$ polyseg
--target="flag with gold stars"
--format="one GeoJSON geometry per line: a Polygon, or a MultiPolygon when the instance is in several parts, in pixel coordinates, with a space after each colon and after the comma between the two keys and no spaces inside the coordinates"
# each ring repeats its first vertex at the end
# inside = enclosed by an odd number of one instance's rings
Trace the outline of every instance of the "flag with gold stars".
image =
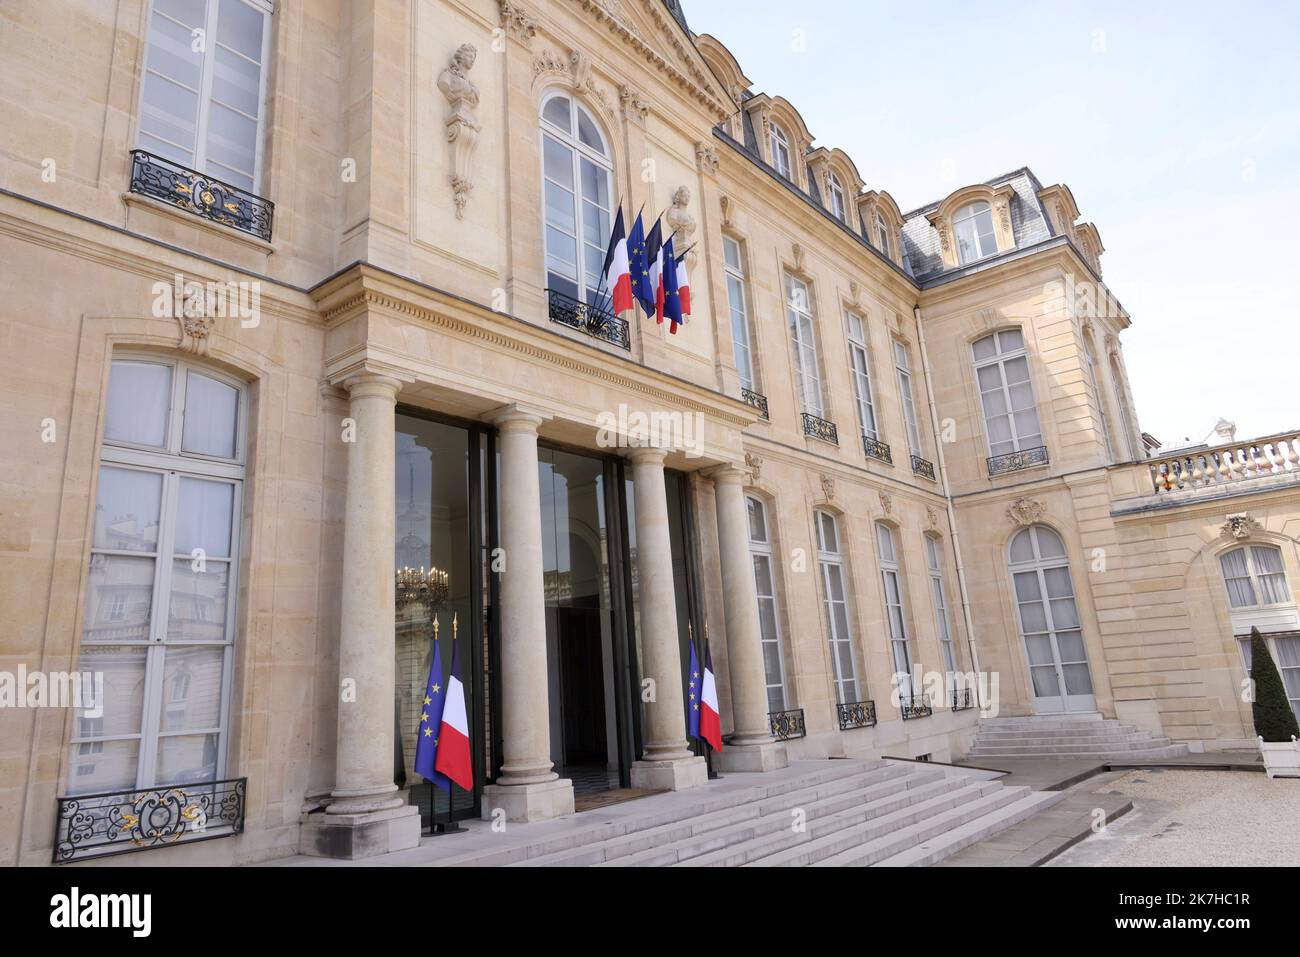
{"type": "Polygon", "coordinates": [[[423,697],[417,734],[418,738],[414,766],[415,771],[442,789],[450,792],[450,783],[445,776],[435,771],[437,747],[446,697],[446,684],[442,667],[438,635],[435,627],[431,666],[423,697]]]}

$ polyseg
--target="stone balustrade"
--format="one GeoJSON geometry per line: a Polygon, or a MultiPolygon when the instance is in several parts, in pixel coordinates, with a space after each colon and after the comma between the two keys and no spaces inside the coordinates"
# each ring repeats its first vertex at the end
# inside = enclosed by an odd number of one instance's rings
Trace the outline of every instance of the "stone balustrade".
{"type": "Polygon", "coordinates": [[[1224,486],[1232,483],[1287,475],[1300,480],[1300,431],[1291,431],[1267,437],[1234,442],[1213,447],[1182,452],[1173,455],[1153,458],[1143,464],[1149,469],[1153,488],[1156,495],[1185,490],[1224,486]]]}

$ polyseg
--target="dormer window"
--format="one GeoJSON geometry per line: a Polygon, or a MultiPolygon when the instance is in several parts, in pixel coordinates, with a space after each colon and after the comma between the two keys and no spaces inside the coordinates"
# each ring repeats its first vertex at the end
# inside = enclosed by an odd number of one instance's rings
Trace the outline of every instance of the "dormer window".
{"type": "Polygon", "coordinates": [[[790,146],[787,136],[779,125],[771,122],[770,129],[770,144],[772,164],[776,171],[787,179],[793,180],[790,146]]]}
{"type": "Polygon", "coordinates": [[[890,232],[889,228],[883,216],[878,213],[875,218],[876,244],[878,249],[887,257],[891,257],[891,250],[889,238],[890,232]]]}
{"type": "Polygon", "coordinates": [[[830,209],[833,215],[842,222],[847,223],[845,193],[841,182],[834,172],[828,172],[826,178],[830,209]]]}
{"type": "Polygon", "coordinates": [[[953,217],[953,232],[956,238],[960,263],[964,265],[992,255],[998,251],[991,208],[988,203],[983,201],[970,204],[957,211],[953,217]]]}

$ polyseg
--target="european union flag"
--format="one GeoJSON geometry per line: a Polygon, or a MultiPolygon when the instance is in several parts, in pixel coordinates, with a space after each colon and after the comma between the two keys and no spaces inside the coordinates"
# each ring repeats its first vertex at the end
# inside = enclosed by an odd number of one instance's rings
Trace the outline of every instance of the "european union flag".
{"type": "Polygon", "coordinates": [[[688,682],[688,735],[692,738],[701,738],[700,730],[701,714],[700,708],[703,689],[703,677],[700,669],[694,641],[690,641],[690,672],[688,682]]]}
{"type": "Polygon", "coordinates": [[[446,686],[441,661],[438,633],[435,627],[431,666],[422,703],[414,768],[417,773],[444,790],[450,792],[450,783],[446,776],[434,771],[438,740],[446,697],[446,686]]]}
{"type": "Polygon", "coordinates": [[[630,272],[633,296],[650,315],[654,312],[655,291],[650,282],[647,255],[647,242],[641,213],[639,211],[627,240],[630,272]],[[647,309],[646,303],[650,304],[647,309]]]}
{"type": "Polygon", "coordinates": [[[663,316],[670,321],[670,332],[675,333],[678,325],[683,321],[682,305],[679,285],[677,263],[673,249],[673,238],[671,235],[663,247],[663,277],[664,301],[663,316]]]}

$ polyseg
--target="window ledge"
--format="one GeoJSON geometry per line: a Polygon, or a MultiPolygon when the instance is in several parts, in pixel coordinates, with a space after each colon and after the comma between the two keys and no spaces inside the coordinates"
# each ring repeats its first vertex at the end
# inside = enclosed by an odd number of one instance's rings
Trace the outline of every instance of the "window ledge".
{"type": "Polygon", "coordinates": [[[228,240],[232,240],[249,249],[266,256],[273,255],[278,249],[277,245],[232,227],[205,219],[183,209],[138,193],[123,192],[120,197],[128,209],[138,208],[162,215],[176,222],[206,230],[211,234],[228,240]]]}

